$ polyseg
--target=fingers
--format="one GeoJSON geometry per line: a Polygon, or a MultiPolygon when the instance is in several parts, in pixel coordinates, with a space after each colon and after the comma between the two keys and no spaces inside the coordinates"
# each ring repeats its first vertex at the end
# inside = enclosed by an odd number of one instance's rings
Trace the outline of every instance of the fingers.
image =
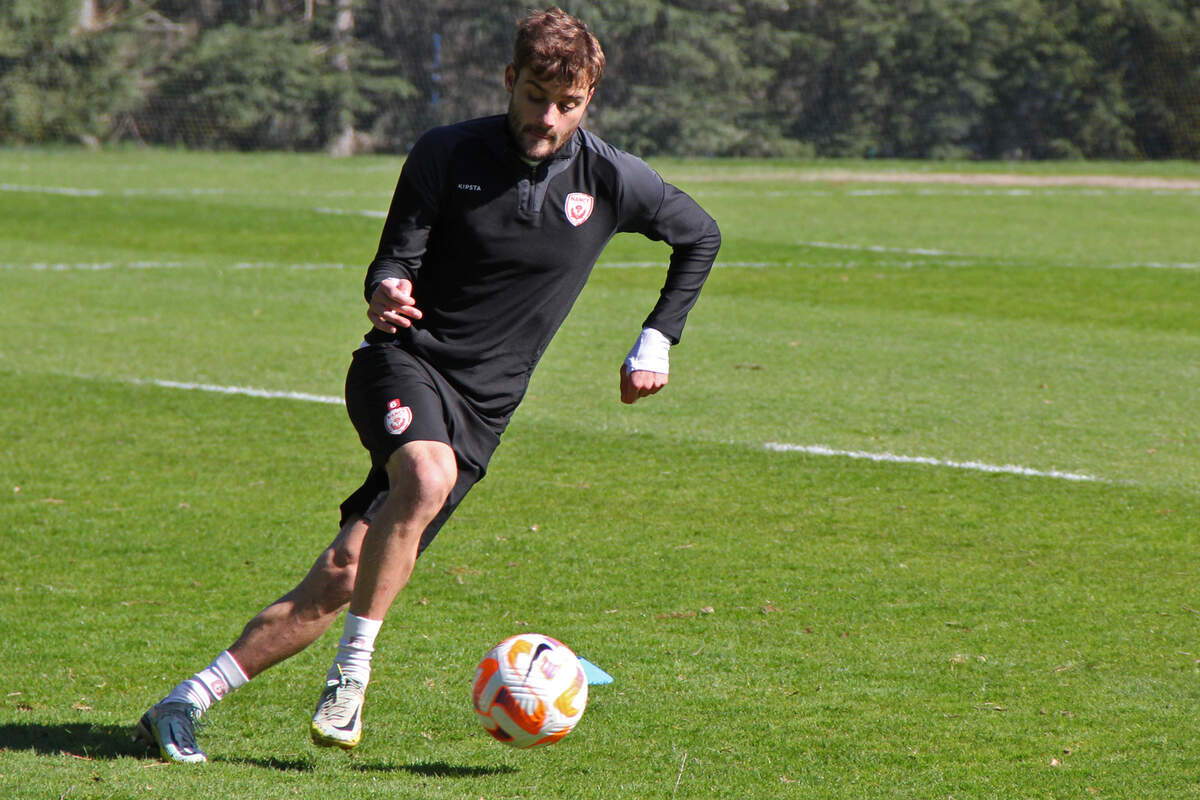
{"type": "Polygon", "coordinates": [[[620,386],[621,402],[625,404],[633,404],[638,398],[638,391],[634,387],[629,373],[622,368],[620,386]]]}
{"type": "Polygon", "coordinates": [[[657,393],[668,383],[668,374],[640,370],[630,371],[623,366],[621,372],[621,401],[626,404],[632,404],[641,398],[657,393]]]}
{"type": "Polygon", "coordinates": [[[399,327],[410,327],[413,320],[419,320],[423,316],[412,296],[412,282],[406,279],[389,278],[383,281],[373,294],[368,307],[367,316],[375,328],[387,333],[395,333],[399,327]]]}

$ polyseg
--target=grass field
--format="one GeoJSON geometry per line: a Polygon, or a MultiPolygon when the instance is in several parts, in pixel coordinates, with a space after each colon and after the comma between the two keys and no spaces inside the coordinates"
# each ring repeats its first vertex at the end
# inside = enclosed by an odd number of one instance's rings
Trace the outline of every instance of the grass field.
{"type": "Polygon", "coordinates": [[[0,798],[1180,798],[1200,796],[1200,196],[1200,165],[936,165],[883,163],[659,162],[663,174],[695,195],[721,222],[726,245],[679,347],[667,391],[631,408],[617,402],[617,368],[662,283],[663,247],[634,237],[615,240],[542,364],[490,471],[419,564],[381,634],[361,747],[351,755],[312,748],[306,725],[336,639],[335,632],[215,707],[200,740],[212,760],[200,769],[159,763],[136,750],[128,730],[147,706],[230,644],[247,618],[293,585],[334,532],[337,504],[366,466],[338,398],[349,353],[366,328],[360,286],[399,167],[398,159],[148,152],[0,151],[0,610],[0,798]],[[523,629],[556,635],[616,676],[594,692],[578,731],[546,751],[509,752],[475,723],[467,695],[476,662],[495,641],[523,629]],[[1175,179],[1180,189],[1042,183],[1050,177],[1099,174],[1175,179]],[[1019,173],[1018,185],[895,181],[896,176],[1019,173]]]}

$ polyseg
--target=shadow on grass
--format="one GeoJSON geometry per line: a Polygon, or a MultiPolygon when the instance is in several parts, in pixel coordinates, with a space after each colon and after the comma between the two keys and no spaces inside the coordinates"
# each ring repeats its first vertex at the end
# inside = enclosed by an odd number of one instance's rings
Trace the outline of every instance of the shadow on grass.
{"type": "Polygon", "coordinates": [[[101,725],[84,723],[62,724],[27,724],[10,723],[0,725],[0,750],[31,750],[42,755],[57,755],[62,754],[91,759],[112,759],[131,756],[144,756],[147,752],[145,746],[134,742],[132,726],[101,725]]]}
{"type": "MultiPolygon", "coordinates": [[[[512,773],[517,770],[507,765],[495,766],[469,766],[453,765],[442,762],[415,764],[396,764],[384,762],[352,762],[348,768],[356,772],[375,773],[405,773],[427,777],[433,777],[449,779],[481,777],[512,773]]],[[[235,765],[242,765],[291,772],[311,772],[318,768],[314,762],[303,758],[244,758],[219,756],[210,760],[235,765]]]]}
{"type": "MultiPolygon", "coordinates": [[[[470,778],[511,773],[517,771],[508,765],[492,767],[459,766],[438,762],[433,763],[400,765],[383,762],[351,763],[349,769],[359,772],[376,773],[407,773],[427,777],[450,778],[470,778]]],[[[247,758],[218,756],[210,760],[233,765],[242,765],[288,772],[312,772],[318,767],[312,761],[302,758],[247,758]]]]}
{"type": "Polygon", "coordinates": [[[485,766],[464,766],[448,764],[444,762],[427,763],[398,765],[385,763],[364,763],[354,764],[351,769],[364,772],[404,772],[425,777],[448,778],[469,778],[508,774],[517,771],[509,765],[485,766]]]}
{"type": "Polygon", "coordinates": [[[252,758],[222,757],[218,756],[209,760],[237,766],[248,766],[285,772],[312,772],[316,766],[310,761],[300,758],[252,758]]]}
{"type": "MultiPolygon", "coordinates": [[[[132,727],[81,723],[64,724],[8,723],[0,725],[0,751],[32,751],[41,755],[64,755],[91,760],[130,757],[158,757],[157,752],[150,751],[142,744],[134,741],[132,727]]],[[[509,765],[486,766],[466,766],[436,762],[400,765],[383,762],[354,763],[350,769],[362,772],[390,772],[449,779],[482,777],[512,773],[517,771],[509,765]]],[[[309,772],[315,769],[314,762],[301,758],[241,758],[219,757],[213,760],[236,765],[244,765],[286,772],[309,772]]]]}

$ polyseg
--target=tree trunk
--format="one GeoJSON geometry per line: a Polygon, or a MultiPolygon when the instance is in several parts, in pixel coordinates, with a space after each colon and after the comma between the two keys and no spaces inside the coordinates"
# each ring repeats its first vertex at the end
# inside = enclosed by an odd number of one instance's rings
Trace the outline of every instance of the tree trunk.
{"type": "Polygon", "coordinates": [[[78,24],[76,28],[76,32],[93,32],[101,29],[102,26],[96,0],[80,0],[80,8],[78,16],[78,24]]]}
{"type": "Polygon", "coordinates": [[[337,117],[337,126],[339,131],[328,147],[329,153],[337,158],[353,155],[356,150],[356,133],[353,126],[353,114],[349,106],[345,93],[349,91],[350,71],[349,49],[352,40],[354,24],[353,7],[354,0],[336,0],[336,17],[333,35],[332,62],[335,69],[344,74],[346,86],[338,102],[337,117]]]}

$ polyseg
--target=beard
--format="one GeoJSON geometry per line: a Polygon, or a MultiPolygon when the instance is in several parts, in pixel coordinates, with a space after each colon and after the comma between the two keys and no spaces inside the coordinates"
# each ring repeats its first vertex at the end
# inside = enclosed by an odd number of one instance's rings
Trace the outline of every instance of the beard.
{"type": "Polygon", "coordinates": [[[577,129],[577,125],[568,130],[557,130],[547,138],[540,126],[524,124],[511,101],[506,117],[509,130],[521,156],[530,161],[542,161],[553,155],[567,142],[577,129]]]}

